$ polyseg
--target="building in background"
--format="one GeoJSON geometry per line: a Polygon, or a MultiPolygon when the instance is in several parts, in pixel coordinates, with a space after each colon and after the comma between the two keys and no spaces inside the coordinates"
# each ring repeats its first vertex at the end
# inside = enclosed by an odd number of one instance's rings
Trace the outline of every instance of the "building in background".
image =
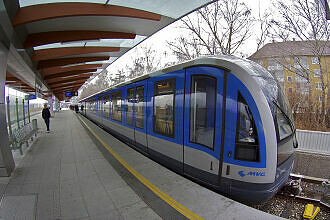
{"type": "Polygon", "coordinates": [[[327,106],[329,102],[326,98],[330,97],[328,93],[330,64],[330,43],[325,41],[290,41],[286,42],[275,42],[267,44],[248,58],[258,63],[266,68],[275,75],[283,88],[291,103],[293,109],[297,109],[306,108],[312,101],[315,106],[321,107],[324,101],[325,111],[327,111],[327,106]]]}

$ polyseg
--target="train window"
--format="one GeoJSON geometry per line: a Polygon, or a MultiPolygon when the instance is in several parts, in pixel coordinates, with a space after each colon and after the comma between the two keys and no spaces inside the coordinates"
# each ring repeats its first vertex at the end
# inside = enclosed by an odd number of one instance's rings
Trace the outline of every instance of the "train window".
{"type": "Polygon", "coordinates": [[[90,112],[91,110],[91,101],[88,100],[86,103],[86,109],[85,107],[86,111],[86,112],[90,112]]]}
{"type": "Polygon", "coordinates": [[[257,132],[255,122],[249,107],[242,95],[238,92],[237,107],[237,128],[236,137],[235,152],[234,159],[239,160],[251,161],[255,162],[259,161],[259,144],[257,132]]]}
{"type": "Polygon", "coordinates": [[[103,98],[103,102],[102,106],[103,110],[103,117],[108,118],[109,118],[109,113],[110,107],[109,102],[110,104],[109,95],[104,95],[103,98]]]}
{"type": "Polygon", "coordinates": [[[121,110],[121,104],[122,92],[120,91],[113,93],[111,97],[112,104],[111,109],[111,119],[114,120],[121,122],[122,121],[121,110]]]}
{"type": "Polygon", "coordinates": [[[89,107],[90,105],[89,111],[93,113],[93,110],[94,104],[93,100],[90,100],[89,105],[90,103],[89,107]]]}
{"type": "Polygon", "coordinates": [[[275,108],[277,109],[276,116],[277,120],[277,124],[279,135],[279,140],[283,140],[284,139],[292,134],[292,131],[291,126],[289,120],[283,113],[279,108],[275,108]]]}
{"type": "Polygon", "coordinates": [[[215,117],[216,97],[216,88],[217,82],[216,78],[208,76],[198,75],[193,75],[191,79],[190,107],[190,129],[189,138],[190,142],[202,145],[212,149],[214,148],[215,117]]]}
{"type": "Polygon", "coordinates": [[[91,111],[92,113],[96,113],[96,99],[92,99],[91,104],[91,111]]]}
{"type": "Polygon", "coordinates": [[[127,104],[126,119],[126,123],[129,125],[133,125],[133,101],[134,103],[133,94],[134,90],[133,88],[129,88],[128,90],[127,88],[127,104]]]}
{"type": "Polygon", "coordinates": [[[101,97],[98,97],[97,104],[97,112],[101,113],[102,109],[101,110],[102,105],[102,101],[101,97]]]}
{"type": "Polygon", "coordinates": [[[140,86],[136,88],[136,94],[135,111],[135,127],[144,129],[143,128],[143,114],[144,92],[144,86],[140,86]]]}
{"type": "Polygon", "coordinates": [[[153,115],[153,131],[159,134],[170,137],[174,137],[174,117],[175,97],[175,93],[176,83],[175,79],[170,79],[166,80],[162,80],[154,83],[154,92],[153,115]]]}

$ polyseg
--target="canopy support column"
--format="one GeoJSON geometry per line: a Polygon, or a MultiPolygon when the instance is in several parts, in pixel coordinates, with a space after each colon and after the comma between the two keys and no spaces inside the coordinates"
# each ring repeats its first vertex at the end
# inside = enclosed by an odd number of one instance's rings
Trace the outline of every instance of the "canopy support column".
{"type": "Polygon", "coordinates": [[[7,66],[8,52],[7,48],[0,42],[0,141],[0,177],[9,176],[10,176],[15,167],[15,165],[10,147],[9,142],[9,138],[8,134],[6,117],[5,94],[5,88],[6,72],[7,66]]]}

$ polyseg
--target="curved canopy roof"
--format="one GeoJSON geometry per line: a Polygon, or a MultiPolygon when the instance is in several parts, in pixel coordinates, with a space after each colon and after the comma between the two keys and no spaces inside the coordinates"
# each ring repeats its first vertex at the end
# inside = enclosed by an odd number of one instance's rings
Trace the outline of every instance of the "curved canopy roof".
{"type": "Polygon", "coordinates": [[[206,0],[122,0],[19,0],[19,6],[16,13],[11,19],[12,25],[20,37],[23,48],[28,51],[35,70],[39,72],[44,83],[55,96],[62,100],[65,91],[76,90],[91,76],[95,75],[106,69],[109,65],[133,47],[162,28],[192,11],[214,1],[206,0]]]}

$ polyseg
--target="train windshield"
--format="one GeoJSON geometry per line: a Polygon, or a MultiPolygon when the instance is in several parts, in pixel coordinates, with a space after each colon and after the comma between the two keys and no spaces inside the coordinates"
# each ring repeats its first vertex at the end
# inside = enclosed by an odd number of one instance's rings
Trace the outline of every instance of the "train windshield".
{"type": "Polygon", "coordinates": [[[291,135],[293,131],[289,120],[279,108],[277,108],[276,115],[277,123],[279,134],[279,140],[282,140],[291,135]]]}
{"type": "Polygon", "coordinates": [[[280,89],[279,88],[278,95],[278,96],[276,100],[275,100],[277,107],[279,107],[281,110],[289,120],[290,127],[291,126],[293,126],[292,120],[293,122],[292,114],[291,110],[289,106],[290,106],[287,97],[282,93],[284,92],[280,89]]]}
{"type": "Polygon", "coordinates": [[[294,131],[295,132],[293,124],[287,115],[277,106],[276,107],[276,112],[275,110],[276,115],[275,117],[276,121],[277,133],[278,146],[277,151],[277,164],[278,166],[285,162],[293,153],[294,152],[293,147],[297,144],[295,135],[294,131]]]}

